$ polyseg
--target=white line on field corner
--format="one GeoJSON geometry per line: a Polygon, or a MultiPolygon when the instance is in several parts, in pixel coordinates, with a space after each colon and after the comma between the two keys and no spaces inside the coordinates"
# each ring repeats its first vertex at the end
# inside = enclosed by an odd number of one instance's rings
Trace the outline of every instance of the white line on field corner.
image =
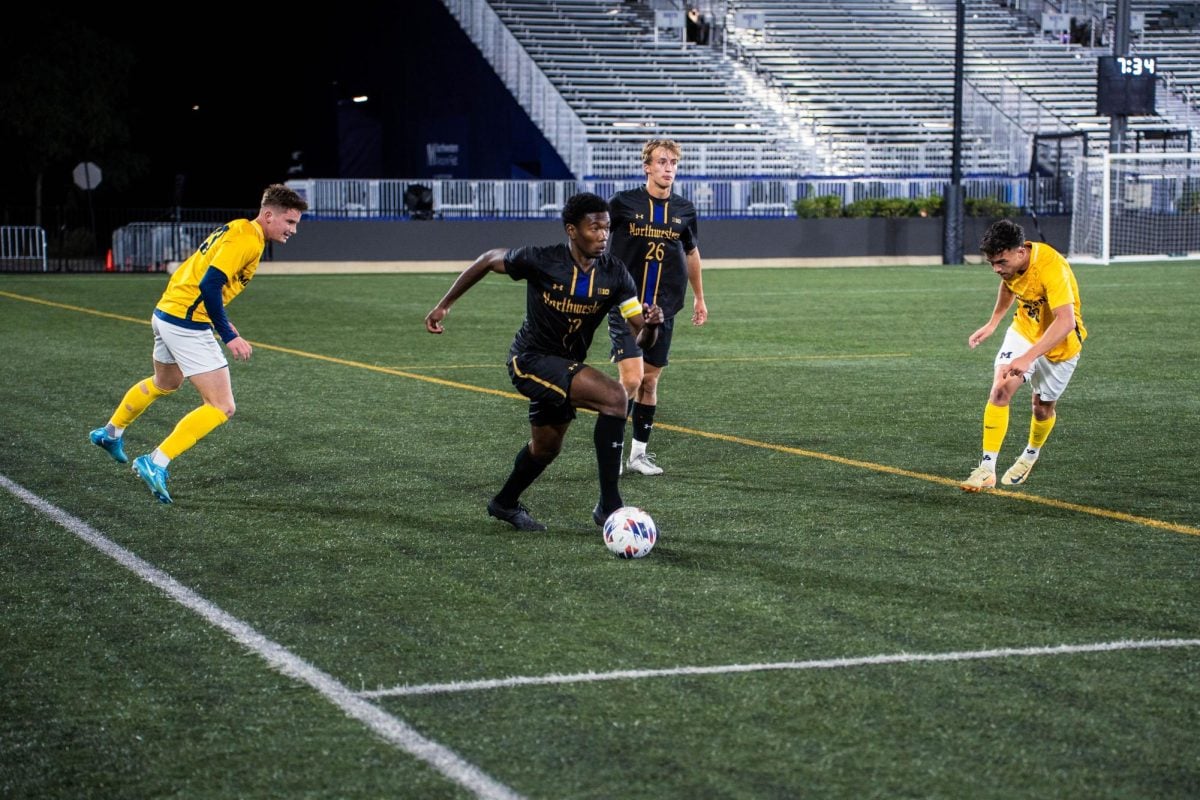
{"type": "Polygon", "coordinates": [[[0,485],[23,502],[117,562],[230,636],[284,675],[308,684],[351,718],[356,719],[385,740],[424,762],[454,782],[487,800],[520,800],[521,795],[492,778],[448,748],[423,736],[406,723],[366,701],[331,676],[259,633],[246,623],[232,616],[167,574],[101,534],[89,525],[0,474],[0,485]]]}
{"type": "Polygon", "coordinates": [[[686,667],[513,677],[498,679],[404,686],[357,692],[358,696],[370,698],[434,694],[541,685],[587,683],[592,682],[678,676],[689,676],[768,671],[831,669],[888,664],[901,664],[925,662],[949,662],[1014,657],[1062,655],[1096,652],[1200,646],[1200,639],[1159,639],[1155,640],[1127,640],[1099,643],[918,654],[903,653],[850,658],[694,667],[686,667]]]}

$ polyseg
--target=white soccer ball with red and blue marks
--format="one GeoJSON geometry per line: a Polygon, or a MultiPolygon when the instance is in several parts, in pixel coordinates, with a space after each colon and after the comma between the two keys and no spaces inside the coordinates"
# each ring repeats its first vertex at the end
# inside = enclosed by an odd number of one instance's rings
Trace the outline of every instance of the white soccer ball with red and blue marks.
{"type": "Polygon", "coordinates": [[[649,514],[641,508],[630,506],[624,506],[611,513],[603,525],[603,539],[608,549],[618,557],[628,559],[642,558],[650,552],[656,543],[658,536],[656,524],[649,514]]]}

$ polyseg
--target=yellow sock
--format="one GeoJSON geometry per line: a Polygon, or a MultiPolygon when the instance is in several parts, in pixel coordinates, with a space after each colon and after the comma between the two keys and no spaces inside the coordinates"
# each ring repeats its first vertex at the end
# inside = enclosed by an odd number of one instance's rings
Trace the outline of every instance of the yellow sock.
{"type": "Polygon", "coordinates": [[[110,420],[110,424],[120,431],[126,428],[135,420],[157,399],[172,393],[158,388],[151,377],[138,382],[128,390],[110,420]]]}
{"type": "Polygon", "coordinates": [[[1031,418],[1029,441],[1029,449],[1039,450],[1044,445],[1056,422],[1056,416],[1051,416],[1048,420],[1040,421],[1035,417],[1031,418]]]}
{"type": "Polygon", "coordinates": [[[982,448],[984,452],[998,452],[1005,437],[1009,421],[1009,406],[1001,407],[994,405],[988,402],[983,415],[983,427],[982,448]]]}
{"type": "Polygon", "coordinates": [[[228,421],[228,417],[221,411],[215,407],[205,404],[193,410],[180,420],[172,433],[157,448],[168,458],[173,459],[193,446],[198,441],[216,428],[228,421]]]}

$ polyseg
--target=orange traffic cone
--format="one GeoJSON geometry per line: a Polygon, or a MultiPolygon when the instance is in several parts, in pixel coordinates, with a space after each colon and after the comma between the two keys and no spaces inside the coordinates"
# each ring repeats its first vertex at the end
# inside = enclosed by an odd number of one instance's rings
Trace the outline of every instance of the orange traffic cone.
{"type": "Polygon", "coordinates": [[[105,264],[105,272],[114,272],[114,267],[113,252],[111,248],[107,252],[105,264]]]}

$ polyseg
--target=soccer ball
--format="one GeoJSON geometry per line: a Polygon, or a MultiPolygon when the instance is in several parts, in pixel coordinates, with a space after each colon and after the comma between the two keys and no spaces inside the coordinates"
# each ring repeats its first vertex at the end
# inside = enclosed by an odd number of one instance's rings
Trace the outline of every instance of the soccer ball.
{"type": "Polygon", "coordinates": [[[617,509],[607,518],[603,526],[603,539],[608,549],[618,557],[628,559],[642,558],[648,554],[655,545],[658,535],[656,524],[647,512],[640,508],[628,506],[617,509]]]}

